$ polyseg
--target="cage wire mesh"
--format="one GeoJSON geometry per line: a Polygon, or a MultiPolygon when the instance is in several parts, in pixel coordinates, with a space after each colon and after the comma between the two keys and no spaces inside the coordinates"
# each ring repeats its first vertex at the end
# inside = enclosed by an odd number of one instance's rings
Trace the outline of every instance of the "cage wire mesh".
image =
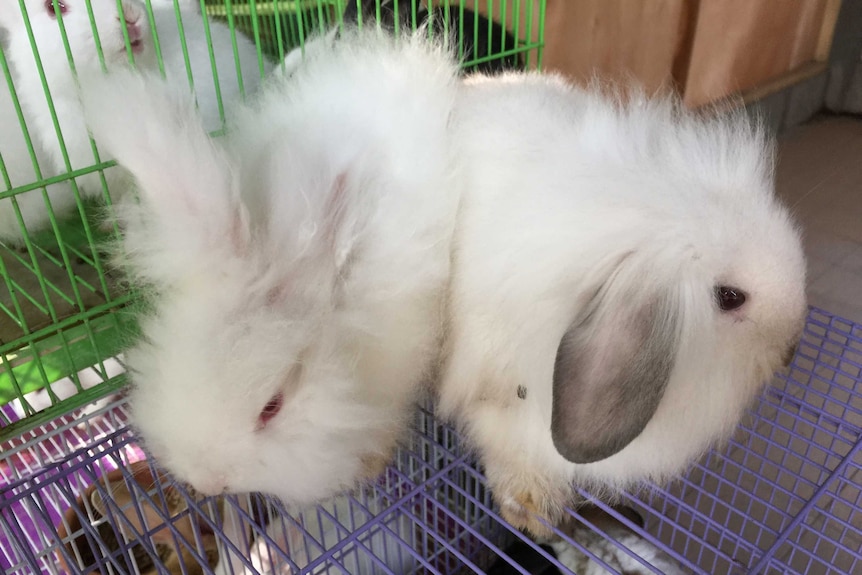
{"type": "MultiPolygon", "coordinates": [[[[0,568],[5,573],[437,573],[524,572],[513,549],[523,538],[496,515],[484,477],[454,431],[435,419],[432,408],[418,410],[413,439],[379,481],[309,510],[289,509],[260,495],[203,498],[158,473],[126,426],[121,348],[134,334],[134,297],[111,273],[101,246],[117,232],[97,217],[111,201],[111,164],[100,161],[97,147],[86,141],[90,155],[76,157],[62,107],[51,108],[47,131],[35,119],[14,38],[7,15],[0,15],[0,125],[0,267],[4,288],[0,292],[0,448],[0,568]],[[36,226],[29,219],[32,208],[45,214],[36,226]]],[[[685,478],[665,488],[646,487],[625,501],[644,518],[644,527],[630,526],[633,532],[667,554],[686,573],[853,573],[862,571],[862,441],[862,326],[812,309],[803,341],[790,368],[777,378],[727,447],[706,456],[685,478]]],[[[43,105],[60,100],[63,87],[52,85],[53,66],[113,65],[99,49],[120,35],[125,57],[134,55],[138,41],[166,47],[154,64],[167,75],[172,57],[180,63],[179,75],[199,93],[212,88],[220,121],[230,95],[221,91],[232,80],[241,98],[254,88],[245,80],[273,68],[313,34],[343,22],[347,0],[19,0],[18,7],[34,11],[24,39],[43,105]],[[120,18],[118,30],[101,29],[100,10],[143,8],[151,25],[144,33],[120,18]],[[62,28],[76,25],[77,10],[84,10],[86,25],[97,28],[87,57],[62,28]],[[190,44],[201,37],[216,48],[218,33],[229,39],[226,49],[204,51],[204,74],[195,64],[190,44]],[[53,13],[48,30],[34,21],[53,13]],[[182,40],[168,51],[174,33],[182,40]],[[60,44],[40,44],[52,35],[60,44]]],[[[481,1],[477,2],[373,2],[357,19],[378,19],[399,32],[430,20],[428,32],[455,38],[465,67],[489,70],[539,66],[544,23],[544,1],[481,1]]],[[[623,572],[625,565],[592,545],[598,538],[645,572],[662,572],[612,534],[572,511],[573,529],[561,534],[563,543],[608,572],[623,572]]],[[[522,543],[566,574],[571,565],[531,542],[522,543]]]]}
{"type": "MultiPolygon", "coordinates": [[[[418,410],[411,443],[400,451],[395,462],[377,482],[311,509],[295,511],[259,495],[203,498],[159,475],[125,426],[126,414],[121,399],[83,417],[72,413],[5,443],[1,474],[3,498],[0,502],[0,566],[6,574],[45,573],[484,573],[512,560],[510,544],[523,538],[497,516],[483,476],[455,431],[435,419],[432,409],[418,410]]],[[[665,488],[649,487],[629,495],[626,502],[645,519],[645,528],[633,527],[637,534],[671,556],[683,572],[850,574],[862,567],[862,326],[812,309],[798,353],[787,371],[779,374],[726,447],[710,453],[682,479],[665,488]]],[[[624,573],[618,565],[580,536],[569,542],[611,573],[624,573]]],[[[608,545],[624,547],[627,541],[587,526],[608,545]]],[[[564,573],[571,573],[563,563],[548,559],[564,573]]],[[[573,521],[585,521],[572,511],[573,521]]]]}

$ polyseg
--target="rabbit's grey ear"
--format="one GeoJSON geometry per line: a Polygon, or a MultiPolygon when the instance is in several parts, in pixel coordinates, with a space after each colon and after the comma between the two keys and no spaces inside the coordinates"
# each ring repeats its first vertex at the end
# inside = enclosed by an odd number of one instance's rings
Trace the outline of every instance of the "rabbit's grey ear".
{"type": "Polygon", "coordinates": [[[600,292],[590,314],[572,325],[564,335],[558,348],[553,377],[553,402],[551,428],[554,443],[558,452],[569,461],[581,464],[602,460],[620,451],[642,432],[656,410],[662,398],[673,367],[679,336],[677,308],[669,295],[624,302],[600,292]]]}

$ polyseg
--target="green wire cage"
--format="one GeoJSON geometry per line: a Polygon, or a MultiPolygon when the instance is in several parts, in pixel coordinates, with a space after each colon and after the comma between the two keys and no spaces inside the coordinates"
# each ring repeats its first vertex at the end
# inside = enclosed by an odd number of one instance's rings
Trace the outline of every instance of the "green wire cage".
{"type": "Polygon", "coordinates": [[[242,79],[258,78],[276,68],[293,49],[302,49],[308,38],[350,20],[360,25],[373,21],[388,25],[396,32],[425,25],[429,34],[443,34],[456,43],[465,69],[494,70],[540,66],[545,2],[522,0],[482,0],[475,2],[404,0],[48,0],[8,0],[0,3],[5,15],[0,15],[0,221],[0,354],[0,441],[8,441],[47,422],[120,391],[125,383],[120,352],[135,338],[135,309],[140,299],[123,285],[120,275],[112,269],[108,254],[118,231],[110,222],[112,163],[100,161],[97,142],[73,142],[69,107],[59,99],[69,97],[69,86],[55,80],[58,75],[73,75],[88,65],[109,66],[110,42],[116,41],[102,13],[126,13],[126,25],[120,25],[125,64],[143,67],[134,57],[141,43],[151,44],[159,71],[166,74],[174,60],[179,81],[188,81],[196,91],[214,89],[219,119],[223,120],[228,99],[220,88],[236,75],[242,97],[254,88],[242,79]],[[196,45],[201,37],[207,42],[204,66],[213,68],[202,76],[195,67],[196,45]],[[82,20],[92,33],[92,44],[77,45],[82,20]],[[149,24],[140,33],[137,20],[128,13],[141,10],[149,24]],[[216,34],[230,38],[229,46],[218,45],[216,34]],[[243,60],[242,50],[254,52],[243,60]]]}

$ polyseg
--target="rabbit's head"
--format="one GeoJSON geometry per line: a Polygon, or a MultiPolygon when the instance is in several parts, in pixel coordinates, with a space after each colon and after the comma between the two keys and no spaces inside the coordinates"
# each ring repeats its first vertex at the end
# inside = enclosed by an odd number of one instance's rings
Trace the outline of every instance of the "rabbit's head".
{"type": "Polygon", "coordinates": [[[783,206],[774,198],[771,151],[764,133],[741,114],[701,118],[664,100],[611,108],[605,103],[587,103],[584,137],[590,140],[584,161],[613,173],[595,202],[603,207],[591,215],[612,231],[591,248],[573,318],[558,347],[554,372],[552,434],[557,451],[572,463],[589,463],[603,478],[610,469],[614,478],[671,474],[735,427],[742,413],[773,373],[791,360],[806,318],[805,265],[799,232],[783,206]]]}
{"type": "Polygon", "coordinates": [[[139,66],[152,64],[155,58],[150,27],[142,0],[123,0],[119,3],[115,0],[23,0],[23,11],[18,0],[0,0],[0,25],[7,29],[11,54],[17,68],[31,67],[35,65],[37,53],[48,80],[60,73],[67,74],[70,68],[63,30],[76,71],[101,70],[102,58],[107,69],[129,65],[132,58],[139,66]],[[35,50],[31,44],[28,29],[32,31],[35,50]]]}

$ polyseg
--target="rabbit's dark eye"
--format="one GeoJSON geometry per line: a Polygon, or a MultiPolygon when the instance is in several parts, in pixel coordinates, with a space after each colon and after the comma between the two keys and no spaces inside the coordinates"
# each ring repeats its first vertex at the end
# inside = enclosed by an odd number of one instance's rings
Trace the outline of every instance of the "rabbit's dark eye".
{"type": "Polygon", "coordinates": [[[58,12],[64,16],[68,10],[64,2],[57,0],[56,5],[57,9],[55,12],[54,4],[53,0],[45,0],[44,5],[47,12],[51,17],[56,17],[56,13],[58,12]]]}
{"type": "Polygon", "coordinates": [[[715,289],[715,296],[719,306],[722,311],[732,311],[737,309],[745,303],[746,299],[745,293],[740,289],[728,286],[717,286],[715,289]]]}
{"type": "Polygon", "coordinates": [[[258,417],[257,430],[263,429],[267,424],[270,421],[278,415],[283,405],[284,397],[282,392],[279,392],[273,396],[262,409],[258,417]]]}

